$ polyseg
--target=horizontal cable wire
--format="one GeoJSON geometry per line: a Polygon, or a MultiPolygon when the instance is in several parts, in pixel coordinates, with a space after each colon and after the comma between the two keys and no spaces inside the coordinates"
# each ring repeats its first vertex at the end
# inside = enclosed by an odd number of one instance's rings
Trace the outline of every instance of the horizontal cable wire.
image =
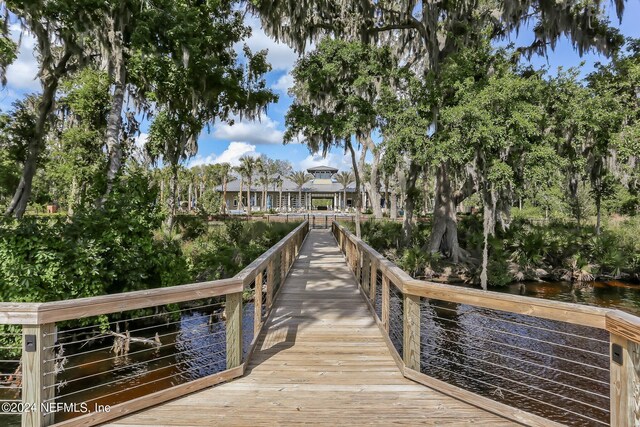
{"type": "Polygon", "coordinates": [[[13,359],[11,360],[0,360],[0,363],[19,363],[22,362],[18,359],[13,360],[13,359]]]}
{"type": "MultiPolygon", "coordinates": [[[[130,321],[164,316],[175,313],[193,310],[196,310],[217,305],[222,305],[225,303],[219,302],[197,306],[165,312],[152,314],[152,315],[141,316],[129,319],[123,319],[116,321],[109,322],[105,325],[114,325],[118,323],[130,321]]],[[[90,328],[97,326],[96,324],[80,327],[72,329],[66,329],[58,332],[58,335],[71,333],[90,328]]],[[[47,334],[46,332],[45,336],[49,335],[53,335],[56,333],[47,334]]],[[[159,307],[157,306],[150,306],[148,308],[159,307]]],[[[119,313],[123,313],[121,312],[115,312],[109,314],[119,313]]]]}
{"type": "MultiPolygon", "coordinates": [[[[532,400],[545,405],[555,408],[564,412],[572,414],[595,422],[600,424],[609,425],[606,423],[598,420],[576,412],[555,405],[520,393],[509,389],[503,389],[507,392],[517,395],[526,399],[532,400]]],[[[430,366],[450,373],[456,375],[481,383],[490,387],[499,389],[501,388],[495,385],[478,379],[473,377],[468,376],[458,372],[452,371],[437,365],[429,364],[430,366]]]]}
{"type": "MultiPolygon", "coordinates": [[[[437,305],[433,305],[430,307],[436,310],[443,309],[460,315],[471,314],[476,314],[479,316],[487,319],[505,322],[520,326],[542,330],[588,340],[609,344],[609,341],[604,340],[563,331],[555,330],[539,326],[532,325],[527,323],[522,323],[498,317],[492,317],[482,313],[479,309],[475,307],[470,310],[461,312],[457,310],[439,306],[437,305]]],[[[538,318],[534,316],[527,316],[531,317],[538,318]]],[[[495,310],[499,312],[503,310],[495,310]]],[[[516,312],[511,314],[517,314],[516,312]]],[[[528,315],[521,315],[526,316],[528,315]]]]}
{"type": "Polygon", "coordinates": [[[453,341],[439,336],[435,339],[448,342],[452,344],[462,346],[471,349],[480,351],[515,360],[519,362],[523,362],[529,364],[542,368],[551,370],[565,374],[577,377],[578,378],[595,382],[608,386],[609,382],[602,381],[597,379],[588,377],[548,366],[533,362],[520,358],[499,353],[473,346],[469,344],[458,341],[453,341]]]}
{"type": "MultiPolygon", "coordinates": [[[[596,353],[588,350],[584,350],[560,344],[557,344],[550,342],[533,338],[527,337],[523,335],[514,334],[496,329],[486,328],[482,326],[476,326],[479,328],[492,332],[497,332],[502,333],[520,338],[528,339],[552,345],[564,347],[569,349],[587,352],[599,356],[609,356],[601,353],[596,353]]],[[[519,347],[497,341],[492,341],[481,337],[473,336],[473,338],[493,342],[522,350],[547,356],[573,363],[575,363],[608,372],[608,369],[597,366],[562,358],[558,356],[554,356],[544,353],[537,352],[537,351],[519,347]]],[[[430,316],[434,319],[439,319],[448,322],[452,322],[462,326],[464,326],[464,324],[455,320],[437,316],[430,316]]]]}
{"type": "MultiPolygon", "coordinates": [[[[582,405],[588,406],[594,409],[608,413],[609,413],[609,410],[602,408],[596,406],[588,403],[577,400],[567,396],[564,396],[554,392],[542,389],[538,387],[507,378],[500,375],[495,374],[475,368],[471,366],[462,364],[458,362],[435,355],[429,355],[449,363],[451,363],[468,368],[486,375],[490,375],[516,384],[522,385],[535,390],[552,395],[559,398],[569,400],[582,405]]],[[[494,388],[499,386],[493,385],[494,388]]]]}
{"type": "MultiPolygon", "coordinates": [[[[55,361],[62,360],[62,359],[84,355],[98,351],[103,351],[108,347],[100,347],[100,348],[89,350],[82,352],[77,352],[72,354],[56,356],[55,358],[51,359],[46,359],[45,362],[55,361]]],[[[183,332],[187,332],[194,331],[207,327],[212,326],[209,324],[201,324],[192,328],[184,329],[179,329],[175,331],[160,335],[158,335],[158,339],[165,337],[178,334],[183,332]]],[[[105,334],[104,338],[110,337],[111,335],[105,334]]],[[[221,333],[225,331],[219,331],[214,334],[221,333]]],[[[162,346],[158,346],[154,348],[159,348],[162,346]]],[[[221,321],[216,323],[222,323],[221,321]]],[[[70,345],[68,344],[62,344],[65,345],[70,345]]]]}
{"type": "MultiPolygon", "coordinates": [[[[104,362],[122,357],[123,356],[115,356],[109,357],[102,359],[89,362],[78,365],[72,366],[65,368],[65,372],[71,371],[78,368],[99,363],[104,362]]],[[[142,353],[146,351],[152,351],[178,344],[176,341],[172,342],[153,347],[147,348],[140,350],[130,352],[125,355],[127,356],[131,356],[135,354],[142,353]]],[[[220,331],[213,333],[207,333],[184,339],[184,341],[192,341],[204,337],[213,337],[227,332],[225,331],[220,331]]],[[[85,353],[91,353],[95,351],[104,350],[107,348],[103,347],[96,350],[92,350],[85,353]]],[[[52,371],[50,372],[45,372],[44,375],[48,375],[53,374],[58,372],[52,371]]],[[[190,329],[191,330],[195,330],[198,328],[190,329]]],[[[69,356],[76,356],[73,354],[69,356]]],[[[49,363],[52,360],[48,360],[49,363]]]]}
{"type": "MultiPolygon", "coordinates": [[[[609,400],[609,396],[586,390],[567,384],[562,383],[551,379],[522,371],[506,366],[505,366],[481,359],[467,355],[465,355],[465,358],[473,359],[474,360],[504,369],[529,376],[555,384],[573,389],[577,391],[593,395],[594,396],[608,400],[609,400]]],[[[434,344],[430,344],[424,343],[424,345],[439,349],[458,356],[459,353],[440,347],[434,344]]]]}
{"type": "MultiPolygon", "coordinates": [[[[203,315],[193,316],[186,319],[181,319],[173,322],[163,323],[131,330],[127,330],[130,334],[138,332],[157,328],[161,328],[176,324],[182,323],[186,320],[187,321],[194,319],[207,318],[212,317],[212,314],[201,314],[203,315]]],[[[92,337],[84,339],[68,342],[60,343],[53,346],[45,347],[45,349],[49,349],[57,347],[59,345],[72,345],[90,341],[98,339],[102,336],[109,336],[109,333],[98,333],[99,335],[92,337]]],[[[221,317],[221,314],[215,314],[219,317],[221,317]]],[[[127,332],[116,332],[123,334],[127,332]]],[[[115,331],[110,331],[115,333],[115,331]]]]}
{"type": "MultiPolygon", "coordinates": [[[[128,369],[147,364],[153,363],[166,358],[173,357],[189,352],[193,352],[214,346],[227,343],[224,341],[219,341],[219,342],[208,344],[204,346],[193,349],[184,350],[180,352],[173,353],[163,356],[145,360],[124,366],[115,368],[76,378],[69,380],[62,381],[55,384],[43,387],[46,389],[56,387],[63,384],[65,385],[70,383],[79,381],[85,379],[94,377],[124,369],[128,369]]],[[[217,354],[216,352],[211,354],[217,354]]],[[[206,355],[200,357],[206,357],[206,355]]]]}
{"type": "Polygon", "coordinates": [[[119,394],[127,391],[154,383],[160,381],[166,380],[170,378],[188,373],[194,370],[205,368],[217,364],[221,361],[215,361],[217,362],[212,362],[202,366],[198,367],[191,368],[187,370],[151,381],[133,386],[129,387],[124,390],[120,390],[103,395],[90,399],[86,400],[87,403],[92,401],[119,394]]]}
{"type": "MultiPolygon", "coordinates": [[[[133,375],[124,379],[120,378],[104,383],[99,384],[79,390],[57,396],[51,399],[46,400],[43,402],[48,402],[65,397],[95,389],[100,387],[104,387],[110,385],[125,381],[165,369],[173,368],[182,364],[186,361],[181,361],[176,363],[157,368],[139,373],[140,374],[133,375]]],[[[221,352],[211,353],[211,356],[218,355],[225,353],[226,350],[221,352]]],[[[219,363],[222,361],[211,362],[214,363],[219,363]]]]}

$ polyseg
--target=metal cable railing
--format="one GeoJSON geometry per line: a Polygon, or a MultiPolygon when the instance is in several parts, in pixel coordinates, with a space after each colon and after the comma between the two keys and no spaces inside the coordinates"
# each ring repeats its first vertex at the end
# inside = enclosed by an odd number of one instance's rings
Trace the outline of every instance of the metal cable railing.
{"type": "Polygon", "coordinates": [[[377,269],[376,280],[376,285],[374,303],[375,312],[379,322],[382,320],[382,273],[380,269],[377,269]]]}
{"type": "MultiPolygon", "coordinates": [[[[226,369],[226,332],[224,316],[225,302],[215,298],[151,308],[153,315],[147,314],[149,310],[114,313],[114,316],[124,320],[100,322],[93,325],[93,332],[88,325],[59,332],[55,346],[45,347],[53,352],[53,356],[44,360],[49,369],[43,372],[43,377],[53,379],[45,381],[43,390],[54,389],[45,403],[56,403],[81,405],[90,402],[113,405],[160,390],[220,372],[226,369]]],[[[82,412],[56,412],[55,417],[56,422],[82,415],[82,412]]]]}
{"type": "Polygon", "coordinates": [[[22,333],[19,325],[12,325],[9,327],[5,327],[8,331],[0,333],[0,375],[0,408],[0,425],[7,426],[19,426],[21,421],[22,383],[23,375],[20,357],[22,345],[22,333]]]}
{"type": "Polygon", "coordinates": [[[566,425],[609,425],[609,345],[607,333],[598,329],[496,310],[421,298],[421,372],[430,376],[497,401],[566,425]]]}
{"type": "Polygon", "coordinates": [[[402,294],[391,281],[389,284],[389,336],[398,354],[402,357],[403,353],[403,328],[404,306],[402,294]]]}
{"type": "Polygon", "coordinates": [[[256,314],[255,311],[255,279],[248,289],[244,291],[243,298],[242,331],[242,362],[246,361],[254,336],[255,327],[254,320],[256,314]]]}

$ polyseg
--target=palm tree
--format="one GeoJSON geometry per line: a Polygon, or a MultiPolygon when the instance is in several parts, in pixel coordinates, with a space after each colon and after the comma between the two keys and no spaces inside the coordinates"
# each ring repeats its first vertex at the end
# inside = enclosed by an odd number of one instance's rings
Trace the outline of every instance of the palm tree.
{"type": "Polygon", "coordinates": [[[336,175],[336,180],[343,188],[343,203],[342,209],[346,208],[346,190],[348,185],[354,181],[354,176],[353,172],[349,171],[350,172],[343,171],[336,175]]]}
{"type": "Polygon", "coordinates": [[[311,175],[306,173],[302,171],[294,172],[288,178],[297,186],[298,190],[298,203],[299,207],[302,207],[302,188],[304,184],[313,178],[311,175]]]}
{"type": "Polygon", "coordinates": [[[222,214],[226,214],[227,203],[226,202],[227,186],[229,181],[233,180],[233,176],[230,174],[231,168],[230,163],[220,163],[220,177],[222,181],[223,192],[222,209],[222,214]]]}
{"type": "Polygon", "coordinates": [[[251,187],[253,175],[256,167],[256,159],[250,156],[244,156],[240,158],[240,164],[239,168],[244,172],[239,172],[246,178],[247,182],[247,213],[250,214],[251,212],[251,198],[250,200],[251,192],[251,187]]]}

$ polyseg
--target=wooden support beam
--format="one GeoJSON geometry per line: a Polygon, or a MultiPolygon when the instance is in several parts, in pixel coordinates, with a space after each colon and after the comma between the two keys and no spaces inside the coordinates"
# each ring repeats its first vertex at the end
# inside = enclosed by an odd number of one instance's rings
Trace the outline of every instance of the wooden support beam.
{"type": "Polygon", "coordinates": [[[22,373],[22,402],[24,406],[22,414],[22,427],[41,427],[48,426],[54,423],[54,412],[44,409],[42,404],[54,404],[53,400],[46,402],[54,398],[55,387],[51,387],[55,382],[55,374],[44,375],[54,371],[55,323],[50,323],[41,325],[23,325],[22,373]]]}
{"type": "Polygon", "coordinates": [[[611,349],[610,374],[610,426],[615,427],[625,427],[640,426],[640,344],[624,337],[612,333],[610,337],[611,349]]]}
{"type": "Polygon", "coordinates": [[[242,309],[242,292],[227,294],[225,307],[226,317],[226,345],[227,369],[232,369],[242,364],[242,309]]]}
{"type": "Polygon", "coordinates": [[[420,297],[412,295],[404,294],[403,299],[404,312],[403,319],[403,359],[406,367],[420,372],[420,297]]]}
{"type": "Polygon", "coordinates": [[[389,279],[384,273],[382,276],[382,303],[381,314],[382,318],[381,320],[383,327],[387,334],[389,333],[389,320],[390,298],[389,279]]]}
{"type": "Polygon", "coordinates": [[[369,297],[374,307],[376,306],[376,298],[377,276],[377,264],[375,260],[371,258],[370,267],[370,293],[369,297]]]}
{"type": "Polygon", "coordinates": [[[275,264],[273,257],[269,262],[267,269],[267,284],[266,288],[267,296],[266,295],[267,310],[270,311],[273,303],[274,289],[274,280],[275,268],[274,264],[275,264]]]}
{"type": "Polygon", "coordinates": [[[264,274],[262,270],[257,273],[255,280],[254,293],[254,337],[258,336],[260,329],[262,325],[262,294],[263,274],[264,274]]]}

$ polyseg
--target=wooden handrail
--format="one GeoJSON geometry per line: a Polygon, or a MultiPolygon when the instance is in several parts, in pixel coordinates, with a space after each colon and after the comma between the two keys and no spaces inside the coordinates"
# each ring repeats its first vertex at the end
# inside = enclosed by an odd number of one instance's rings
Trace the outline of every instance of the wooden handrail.
{"type": "Polygon", "coordinates": [[[607,329],[606,320],[607,315],[611,313],[624,313],[618,310],[536,298],[532,297],[505,294],[461,287],[454,287],[444,284],[414,279],[401,269],[354,235],[342,225],[336,224],[339,229],[354,243],[378,260],[384,260],[385,262],[380,261],[381,272],[401,281],[398,287],[403,293],[450,302],[472,305],[492,309],[533,316],[603,329],[607,329]]]}
{"type": "Polygon", "coordinates": [[[359,278],[360,265],[366,266],[368,260],[374,260],[382,275],[382,305],[379,323],[391,352],[406,377],[460,398],[468,402],[521,423],[544,426],[555,424],[543,418],[523,411],[516,411],[507,405],[481,397],[474,393],[440,381],[421,372],[419,354],[421,347],[419,296],[427,298],[514,313],[606,330],[610,333],[610,425],[617,427],[640,426],[640,317],[614,309],[582,305],[452,286],[444,284],[414,279],[341,225],[334,221],[332,225],[336,238],[359,282],[374,314],[375,294],[367,287],[372,285],[365,277],[359,278]],[[403,355],[398,354],[389,338],[389,284],[390,280],[403,294],[403,355]]]}
{"type": "Polygon", "coordinates": [[[298,234],[305,225],[306,221],[297,227],[286,236],[232,278],[167,287],[99,296],[41,303],[0,303],[0,324],[11,324],[34,325],[78,319],[112,313],[207,298],[240,292],[251,283],[259,271],[265,268],[269,262],[285,244],[298,234]]]}

